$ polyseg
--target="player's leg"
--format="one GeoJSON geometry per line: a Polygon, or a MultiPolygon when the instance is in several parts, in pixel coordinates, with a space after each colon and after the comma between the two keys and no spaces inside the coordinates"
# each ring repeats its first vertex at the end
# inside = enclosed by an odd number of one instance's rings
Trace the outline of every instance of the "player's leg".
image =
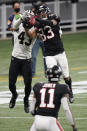
{"type": "Polygon", "coordinates": [[[10,65],[9,70],[9,90],[11,91],[12,95],[9,105],[9,108],[13,108],[15,106],[16,100],[18,96],[17,92],[16,91],[16,82],[18,74],[18,60],[13,57],[12,56],[10,65]]]}
{"type": "Polygon", "coordinates": [[[56,119],[57,118],[52,117],[51,116],[49,121],[50,121],[49,127],[49,131],[63,131],[63,129],[60,124],[56,119]]]}
{"type": "Polygon", "coordinates": [[[73,103],[74,102],[74,98],[72,88],[72,81],[71,77],[67,77],[69,78],[64,78],[66,84],[69,86],[70,92],[69,97],[70,95],[69,99],[70,103],[73,103]]]}
{"type": "Polygon", "coordinates": [[[55,65],[57,65],[57,61],[56,61],[54,56],[47,56],[46,58],[45,56],[47,68],[51,68],[55,65]]]}
{"type": "MultiPolygon", "coordinates": [[[[62,127],[58,121],[56,119],[56,123],[55,128],[58,128],[59,131],[64,131],[62,127]]],[[[57,131],[56,129],[55,131],[57,131]]]]}
{"type": "Polygon", "coordinates": [[[40,43],[39,43],[42,50],[43,56],[44,69],[45,77],[46,75],[46,71],[47,69],[45,57],[44,51],[45,53],[44,44],[42,40],[40,40],[40,43]]]}
{"type": "Polygon", "coordinates": [[[39,46],[39,41],[40,40],[36,39],[35,43],[32,49],[32,75],[34,78],[36,71],[36,62],[39,49],[40,45],[39,46]]]}
{"type": "Polygon", "coordinates": [[[35,127],[35,123],[33,123],[32,128],[31,126],[30,131],[37,131],[35,127]]]}
{"type": "Polygon", "coordinates": [[[23,62],[22,69],[22,73],[24,80],[25,87],[25,91],[24,104],[24,109],[27,114],[29,111],[29,100],[28,99],[31,92],[31,88],[32,76],[31,62],[31,60],[26,60],[23,62]]]}
{"type": "Polygon", "coordinates": [[[70,76],[69,75],[69,70],[68,63],[65,52],[63,52],[63,53],[58,55],[58,62],[62,70],[62,72],[65,82],[68,86],[70,90],[70,101],[72,104],[74,100],[73,96],[72,87],[72,80],[70,76]]]}
{"type": "Polygon", "coordinates": [[[46,116],[38,115],[35,116],[35,122],[34,120],[36,130],[39,131],[50,131],[50,117],[46,116]]]}

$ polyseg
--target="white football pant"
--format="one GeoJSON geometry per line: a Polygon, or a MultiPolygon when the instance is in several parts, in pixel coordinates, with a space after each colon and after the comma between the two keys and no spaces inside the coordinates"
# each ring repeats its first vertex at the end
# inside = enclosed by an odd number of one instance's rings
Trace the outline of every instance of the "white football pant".
{"type": "Polygon", "coordinates": [[[45,57],[46,61],[47,68],[51,68],[55,65],[59,65],[62,71],[63,77],[65,78],[69,77],[69,72],[68,63],[65,52],[61,53],[57,55],[53,56],[49,56],[45,57]]]}
{"type": "Polygon", "coordinates": [[[36,115],[35,118],[34,122],[30,130],[31,131],[64,131],[59,123],[56,119],[57,118],[46,116],[44,116],[36,115]]]}

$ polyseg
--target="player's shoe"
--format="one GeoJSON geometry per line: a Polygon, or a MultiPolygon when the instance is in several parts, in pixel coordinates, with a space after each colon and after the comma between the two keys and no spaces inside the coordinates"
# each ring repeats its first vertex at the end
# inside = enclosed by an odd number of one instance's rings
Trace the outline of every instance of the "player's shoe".
{"type": "Polygon", "coordinates": [[[73,131],[77,131],[77,128],[73,128],[73,131]]]}
{"type": "Polygon", "coordinates": [[[70,91],[69,98],[70,103],[74,103],[74,98],[73,93],[74,92],[70,91]]]}
{"type": "Polygon", "coordinates": [[[29,100],[24,97],[24,109],[26,113],[29,113],[29,100]]]}
{"type": "Polygon", "coordinates": [[[15,104],[16,104],[16,100],[18,96],[18,95],[17,93],[14,97],[13,94],[9,104],[9,108],[14,108],[15,104]]]}

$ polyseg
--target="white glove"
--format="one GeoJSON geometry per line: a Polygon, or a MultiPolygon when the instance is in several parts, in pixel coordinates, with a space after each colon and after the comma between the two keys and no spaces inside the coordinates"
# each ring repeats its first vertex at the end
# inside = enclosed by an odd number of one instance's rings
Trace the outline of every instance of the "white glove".
{"type": "Polygon", "coordinates": [[[29,13],[27,9],[26,12],[25,10],[21,16],[21,19],[24,20],[25,20],[25,18],[29,17],[29,13]]]}
{"type": "Polygon", "coordinates": [[[24,20],[26,20],[24,19],[28,17],[29,18],[35,14],[30,10],[24,10],[23,14],[21,15],[21,19],[24,20]]]}

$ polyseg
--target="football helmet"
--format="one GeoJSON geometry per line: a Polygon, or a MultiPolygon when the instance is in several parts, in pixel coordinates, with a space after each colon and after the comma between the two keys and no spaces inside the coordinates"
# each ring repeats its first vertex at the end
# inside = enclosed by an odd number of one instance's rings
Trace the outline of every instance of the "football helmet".
{"type": "Polygon", "coordinates": [[[39,14],[43,12],[47,14],[49,14],[51,12],[49,8],[46,4],[42,5],[41,5],[37,11],[37,14],[39,14]]]}
{"type": "Polygon", "coordinates": [[[40,1],[36,1],[38,2],[34,2],[32,3],[32,7],[31,10],[35,13],[33,14],[37,14],[37,12],[39,8],[42,4],[42,2],[40,1]]]}
{"type": "Polygon", "coordinates": [[[59,66],[56,65],[51,68],[48,68],[46,74],[47,72],[48,81],[51,82],[58,82],[60,79],[61,74],[62,76],[62,72],[59,66]]]}

